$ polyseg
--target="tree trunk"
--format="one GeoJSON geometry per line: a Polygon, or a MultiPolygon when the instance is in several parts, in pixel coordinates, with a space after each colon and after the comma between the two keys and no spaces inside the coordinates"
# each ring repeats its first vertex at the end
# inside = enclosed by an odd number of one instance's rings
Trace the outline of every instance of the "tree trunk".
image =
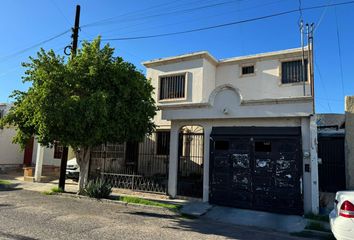
{"type": "Polygon", "coordinates": [[[80,168],[79,183],[79,193],[81,193],[84,188],[87,184],[88,183],[89,165],[91,148],[89,147],[83,147],[79,150],[75,152],[77,162],[80,168]]]}

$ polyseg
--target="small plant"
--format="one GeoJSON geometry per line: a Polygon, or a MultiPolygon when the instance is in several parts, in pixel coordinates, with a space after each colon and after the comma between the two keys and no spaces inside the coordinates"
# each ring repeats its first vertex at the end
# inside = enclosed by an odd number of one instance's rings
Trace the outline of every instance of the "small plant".
{"type": "Polygon", "coordinates": [[[48,195],[54,195],[59,193],[63,193],[64,192],[61,188],[57,187],[52,187],[50,191],[44,191],[43,194],[48,195]]]}
{"type": "Polygon", "coordinates": [[[329,222],[329,218],[328,215],[316,215],[312,213],[307,213],[309,214],[305,214],[305,218],[319,221],[328,222],[329,222]]]}
{"type": "Polygon", "coordinates": [[[1,180],[0,178],[0,185],[10,185],[11,183],[12,182],[5,180],[1,180]]]}
{"type": "Polygon", "coordinates": [[[97,179],[95,180],[89,181],[87,185],[85,186],[83,190],[80,194],[94,198],[100,199],[101,198],[108,198],[112,191],[112,186],[108,183],[105,181],[101,179],[97,179]]]}
{"type": "Polygon", "coordinates": [[[121,201],[128,203],[131,203],[145,205],[163,207],[171,210],[178,211],[181,207],[181,205],[172,204],[164,203],[156,201],[149,200],[136,197],[126,196],[120,196],[118,200],[121,201]]]}

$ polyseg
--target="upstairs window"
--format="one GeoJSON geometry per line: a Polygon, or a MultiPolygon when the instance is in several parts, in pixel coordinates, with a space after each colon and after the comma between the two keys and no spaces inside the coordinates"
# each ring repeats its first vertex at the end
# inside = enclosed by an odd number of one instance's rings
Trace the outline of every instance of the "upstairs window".
{"type": "Polygon", "coordinates": [[[251,75],[255,73],[255,70],[254,65],[248,65],[246,66],[242,66],[242,76],[251,75]]]}
{"type": "Polygon", "coordinates": [[[185,94],[186,74],[184,73],[182,74],[166,76],[161,76],[160,78],[160,82],[159,99],[161,100],[174,99],[178,99],[185,98],[186,92],[185,94]]]}
{"type": "Polygon", "coordinates": [[[307,73],[307,66],[308,62],[306,58],[305,60],[305,76],[303,76],[302,64],[302,60],[301,60],[282,62],[282,70],[281,68],[282,76],[282,82],[283,84],[292,83],[297,83],[307,81],[308,78],[307,73]]]}

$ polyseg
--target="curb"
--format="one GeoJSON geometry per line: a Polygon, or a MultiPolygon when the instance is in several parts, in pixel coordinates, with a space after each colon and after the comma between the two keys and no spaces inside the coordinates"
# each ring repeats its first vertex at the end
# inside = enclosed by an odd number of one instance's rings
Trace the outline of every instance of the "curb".
{"type": "Polygon", "coordinates": [[[113,204],[116,204],[124,206],[129,206],[143,208],[153,210],[159,209],[162,210],[166,210],[171,212],[180,214],[180,212],[178,211],[174,211],[170,209],[164,207],[158,206],[147,205],[134,203],[129,203],[117,200],[105,199],[101,199],[91,198],[87,196],[77,195],[78,194],[64,193],[63,193],[52,194],[64,197],[74,198],[79,199],[86,199],[91,201],[102,202],[113,204]]]}

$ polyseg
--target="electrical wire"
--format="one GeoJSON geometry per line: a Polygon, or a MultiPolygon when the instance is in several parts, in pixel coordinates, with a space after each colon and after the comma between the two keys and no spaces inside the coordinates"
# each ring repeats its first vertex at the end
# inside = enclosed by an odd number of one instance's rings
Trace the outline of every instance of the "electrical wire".
{"type": "MultiPolygon", "coordinates": [[[[300,9],[295,9],[291,10],[268,15],[244,20],[231,22],[217,25],[194,29],[189,30],[157,34],[153,35],[139,36],[126,37],[112,38],[100,39],[103,41],[115,41],[130,40],[145,39],[152,38],[169,36],[189,33],[203,31],[218,28],[234,25],[261,20],[275,17],[289,14],[300,11],[298,10],[300,9]]],[[[327,7],[350,4],[354,4],[354,1],[348,1],[346,2],[329,4],[313,6],[311,7],[302,8],[302,11],[309,10],[317,9],[327,7]]]]}
{"type": "Polygon", "coordinates": [[[12,58],[22,54],[33,49],[41,46],[42,45],[52,41],[70,32],[72,30],[70,29],[67,30],[63,32],[53,36],[47,39],[35,44],[31,46],[18,51],[6,56],[4,56],[0,58],[0,62],[2,62],[6,60],[8,60],[12,58]]]}
{"type": "MultiPolygon", "coordinates": [[[[153,29],[157,29],[163,27],[172,26],[181,24],[186,23],[196,22],[202,20],[214,18],[220,16],[222,16],[236,13],[237,12],[247,11],[248,10],[263,7],[269,5],[270,5],[284,1],[285,0],[276,0],[278,1],[274,1],[257,5],[256,6],[243,8],[230,11],[223,12],[216,14],[203,16],[203,18],[199,17],[196,19],[190,20],[186,20],[165,24],[156,25],[152,27],[144,27],[144,29],[139,29],[127,32],[125,33],[127,34],[139,32],[144,31],[149,31],[153,29]]],[[[100,33],[101,37],[104,34],[122,30],[125,29],[130,29],[133,27],[146,25],[146,23],[145,22],[137,24],[121,27],[106,31],[100,33]]]]}
{"type": "MultiPolygon", "coordinates": [[[[133,21],[144,20],[145,21],[146,19],[159,17],[174,14],[184,14],[193,12],[205,9],[216,7],[232,3],[236,3],[235,2],[234,0],[230,1],[227,1],[219,3],[206,5],[201,6],[187,9],[178,10],[167,12],[151,15],[138,17],[130,19],[125,20],[122,22],[129,22],[133,21]]],[[[111,21],[110,23],[112,23],[111,21]]]]}
{"type": "Polygon", "coordinates": [[[181,2],[179,0],[175,0],[168,3],[159,4],[143,9],[135,11],[130,12],[113,17],[111,17],[103,19],[86,24],[83,24],[81,27],[81,28],[94,26],[103,24],[111,21],[117,18],[126,17],[130,15],[142,12],[145,12],[149,10],[167,6],[173,4],[177,2],[181,2]]]}
{"type": "MultiPolygon", "coordinates": [[[[328,5],[322,12],[320,17],[318,21],[317,20],[317,25],[315,27],[314,32],[316,32],[320,25],[321,25],[322,21],[324,18],[327,12],[328,8],[328,5]]],[[[329,0],[328,3],[328,4],[332,3],[332,0],[329,0]]]]}
{"type": "Polygon", "coordinates": [[[340,69],[341,83],[342,91],[342,95],[343,99],[345,95],[344,92],[344,84],[343,67],[342,59],[341,46],[340,37],[339,28],[337,12],[336,8],[334,8],[335,15],[336,31],[337,38],[338,52],[340,69]]]}
{"type": "MultiPolygon", "coordinates": [[[[205,27],[187,30],[174,32],[157,34],[153,35],[138,36],[126,37],[110,38],[100,39],[103,41],[114,41],[131,40],[144,39],[161,37],[177,35],[195,32],[198,32],[213,29],[225,27],[239,24],[261,20],[275,17],[289,14],[294,13],[299,11],[299,9],[292,9],[294,10],[285,11],[273,14],[263,16],[244,20],[231,22],[222,24],[205,27]]],[[[354,4],[354,1],[347,1],[347,2],[319,5],[310,7],[302,8],[302,11],[318,9],[326,7],[330,7],[342,5],[354,4]]]]}
{"type": "MultiPolygon", "coordinates": [[[[325,85],[323,81],[322,75],[319,67],[316,61],[314,61],[316,69],[318,73],[320,85],[322,86],[323,90],[324,94],[325,92],[326,99],[328,99],[328,95],[325,85]]],[[[327,101],[327,105],[330,112],[332,112],[332,109],[330,105],[329,101],[327,101]]]]}

